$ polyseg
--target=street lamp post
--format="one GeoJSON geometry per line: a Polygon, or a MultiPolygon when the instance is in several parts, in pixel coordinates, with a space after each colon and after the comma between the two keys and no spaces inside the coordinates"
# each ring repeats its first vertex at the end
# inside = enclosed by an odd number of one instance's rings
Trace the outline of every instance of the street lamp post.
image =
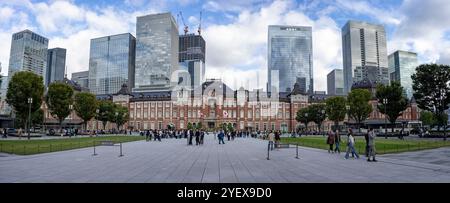
{"type": "Polygon", "coordinates": [[[30,136],[31,120],[31,105],[33,101],[33,98],[29,97],[31,98],[28,98],[29,110],[28,121],[28,125],[25,127],[27,127],[28,135],[28,140],[30,140],[30,136]]]}
{"type": "Polygon", "coordinates": [[[96,131],[98,131],[98,115],[100,111],[99,109],[96,109],[96,116],[97,114],[96,123],[96,131]]]}
{"type": "Polygon", "coordinates": [[[385,139],[387,139],[387,114],[386,110],[387,112],[386,108],[387,110],[388,99],[386,98],[384,98],[383,101],[385,112],[384,114],[385,118],[385,139]]]}
{"type": "Polygon", "coordinates": [[[348,128],[350,120],[350,116],[349,112],[350,110],[350,106],[348,105],[346,105],[347,115],[347,128],[348,128]]]}
{"type": "Polygon", "coordinates": [[[119,113],[117,112],[115,112],[116,124],[118,134],[119,132],[119,128],[118,121],[118,117],[119,113]]]}
{"type": "Polygon", "coordinates": [[[305,121],[306,119],[305,126],[305,131],[308,131],[307,127],[308,123],[308,113],[303,114],[305,115],[305,121]]]}
{"type": "MultiPolygon", "coordinates": [[[[326,110],[322,110],[321,113],[322,113],[322,117],[324,117],[326,112],[324,111],[326,110]]],[[[321,126],[319,126],[319,131],[323,129],[320,129],[322,127],[322,123],[321,126]]],[[[325,134],[324,133],[324,135],[325,135],[325,134]]]]}
{"type": "MultiPolygon", "coordinates": [[[[69,120],[72,120],[71,114],[72,116],[73,105],[71,104],[70,103],[69,108],[70,112],[69,117],[70,115],[69,120]]],[[[73,132],[72,133],[72,128],[67,129],[69,130],[69,137],[71,137],[73,132]]],[[[70,127],[70,122],[69,125],[70,127]]]]}

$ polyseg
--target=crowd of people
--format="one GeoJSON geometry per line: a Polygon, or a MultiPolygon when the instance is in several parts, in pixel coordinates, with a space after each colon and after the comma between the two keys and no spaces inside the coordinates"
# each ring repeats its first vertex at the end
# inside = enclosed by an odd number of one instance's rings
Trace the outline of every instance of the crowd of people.
{"type": "MultiPolygon", "coordinates": [[[[370,128],[368,132],[365,135],[366,146],[365,147],[365,153],[368,162],[377,162],[376,158],[376,154],[375,141],[376,135],[373,129],[374,128],[370,128]]],[[[338,131],[329,131],[327,137],[327,141],[326,141],[329,146],[328,153],[339,153],[339,155],[341,151],[340,149],[342,141],[341,136],[338,131]]],[[[347,137],[347,148],[345,156],[345,159],[348,159],[350,155],[355,158],[359,159],[359,155],[357,152],[355,148],[355,140],[354,136],[353,131],[350,127],[348,130],[347,137]]]]}

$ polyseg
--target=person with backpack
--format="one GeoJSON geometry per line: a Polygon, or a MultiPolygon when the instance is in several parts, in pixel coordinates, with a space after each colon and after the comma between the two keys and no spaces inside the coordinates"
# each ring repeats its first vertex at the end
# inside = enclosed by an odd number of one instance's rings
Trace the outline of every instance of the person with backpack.
{"type": "Polygon", "coordinates": [[[224,139],[225,136],[223,131],[221,130],[218,134],[219,146],[221,144],[225,144],[224,139]]]}

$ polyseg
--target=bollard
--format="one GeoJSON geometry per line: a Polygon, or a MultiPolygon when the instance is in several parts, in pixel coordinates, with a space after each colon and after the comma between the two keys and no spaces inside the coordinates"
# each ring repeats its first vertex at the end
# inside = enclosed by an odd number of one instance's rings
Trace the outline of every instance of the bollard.
{"type": "Polygon", "coordinates": [[[122,157],[123,156],[122,151],[122,142],[120,142],[120,153],[119,157],[122,157]]]}
{"type": "Polygon", "coordinates": [[[93,141],[94,151],[93,156],[94,156],[98,155],[96,153],[96,148],[95,141],[93,141]]]}
{"type": "Polygon", "coordinates": [[[298,154],[298,144],[296,144],[296,159],[299,159],[298,154]]]}
{"type": "Polygon", "coordinates": [[[267,160],[271,160],[269,159],[270,147],[270,142],[268,143],[267,154],[267,160]]]}

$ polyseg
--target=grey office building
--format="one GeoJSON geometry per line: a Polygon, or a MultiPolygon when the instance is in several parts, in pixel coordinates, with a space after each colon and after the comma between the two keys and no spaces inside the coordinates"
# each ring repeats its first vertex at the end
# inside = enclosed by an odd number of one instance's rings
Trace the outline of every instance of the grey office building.
{"type": "Polygon", "coordinates": [[[63,80],[65,76],[66,58],[66,49],[60,48],[53,48],[55,49],[50,49],[48,50],[47,59],[47,66],[45,80],[45,85],[47,88],[49,84],[55,81],[63,81],[63,80]]]}
{"type": "Polygon", "coordinates": [[[370,24],[365,22],[350,21],[342,28],[343,58],[344,84],[344,93],[347,94],[351,89],[352,85],[356,82],[367,79],[375,83],[389,84],[389,75],[387,54],[386,35],[384,27],[381,25],[370,24]]]}
{"type": "Polygon", "coordinates": [[[206,43],[202,36],[200,35],[190,34],[186,34],[188,35],[180,35],[179,38],[179,62],[183,62],[187,60],[200,60],[204,62],[202,63],[205,63],[206,43]]]}
{"type": "Polygon", "coordinates": [[[412,83],[412,79],[411,77],[415,72],[416,67],[419,65],[418,62],[417,53],[399,50],[388,56],[389,69],[391,81],[398,81],[404,89],[405,96],[410,99],[412,98],[413,94],[412,83]]]}
{"type": "Polygon", "coordinates": [[[313,58],[312,35],[312,27],[288,26],[271,25],[269,26],[268,39],[268,91],[271,91],[278,86],[278,91],[283,92],[292,90],[296,82],[300,84],[300,90],[305,93],[312,94],[314,90],[313,85],[313,58]]]}
{"type": "Polygon", "coordinates": [[[83,88],[89,89],[89,71],[83,71],[81,72],[76,72],[72,73],[72,75],[71,80],[75,81],[78,84],[83,88]]]}
{"type": "Polygon", "coordinates": [[[108,94],[115,94],[120,90],[123,84],[127,84],[130,89],[133,87],[135,74],[135,51],[136,41],[135,37],[128,33],[122,34],[92,39],[90,47],[89,72],[89,91],[97,95],[108,94]]]}
{"type": "Polygon", "coordinates": [[[177,24],[171,13],[163,13],[137,17],[136,34],[137,32],[136,55],[136,68],[135,87],[132,91],[139,92],[143,92],[169,90],[175,85],[177,81],[171,81],[172,72],[178,70],[179,54],[179,33],[177,24]]]}
{"type": "Polygon", "coordinates": [[[17,72],[22,71],[30,71],[45,78],[45,70],[47,66],[47,58],[48,44],[49,40],[29,30],[25,30],[14,34],[13,33],[10,53],[9,66],[8,76],[11,77],[17,72]]]}
{"type": "Polygon", "coordinates": [[[184,62],[180,62],[180,70],[184,70],[184,74],[178,77],[182,77],[181,81],[178,82],[182,82],[182,86],[189,86],[193,89],[201,85],[205,82],[205,64],[202,60],[198,59],[196,60],[185,60],[184,62]],[[186,75],[185,73],[190,73],[186,75]]]}
{"type": "Polygon", "coordinates": [[[339,96],[344,95],[344,87],[343,70],[341,69],[333,69],[327,76],[327,91],[328,95],[335,96],[339,96]]]}

